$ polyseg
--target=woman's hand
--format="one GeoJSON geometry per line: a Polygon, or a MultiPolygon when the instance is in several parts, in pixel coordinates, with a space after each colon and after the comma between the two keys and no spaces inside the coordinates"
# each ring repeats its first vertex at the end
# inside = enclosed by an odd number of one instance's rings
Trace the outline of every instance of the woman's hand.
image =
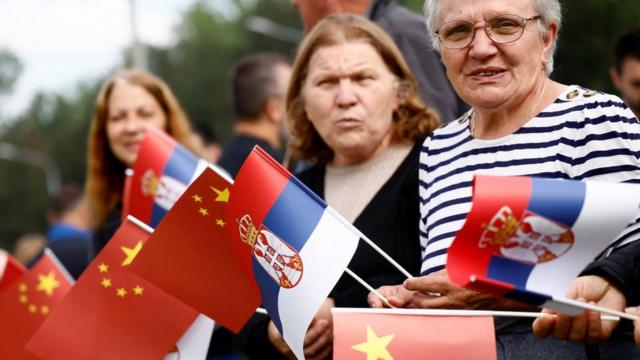
{"type": "MultiPolygon", "coordinates": [[[[402,307],[412,307],[410,301],[414,295],[414,293],[405,289],[402,285],[393,285],[391,286],[383,286],[377,289],[380,294],[387,299],[387,300],[392,306],[401,308],[402,307]]],[[[372,292],[368,296],[367,300],[370,307],[375,308],[382,308],[388,306],[377,295],[372,292]]]]}
{"type": "Polygon", "coordinates": [[[451,283],[451,282],[445,269],[425,276],[411,278],[406,280],[403,285],[406,290],[421,294],[418,296],[413,296],[410,301],[414,307],[421,308],[471,309],[519,310],[530,309],[531,306],[503,298],[499,298],[463,288],[451,283]]]}
{"type": "MultiPolygon", "coordinates": [[[[544,312],[557,315],[556,316],[540,317],[533,322],[533,331],[536,336],[541,337],[552,335],[561,340],[584,341],[588,343],[596,343],[607,339],[617,325],[618,321],[602,321],[599,312],[585,310],[580,315],[572,317],[558,313],[552,310],[545,309],[544,312]]],[[[626,307],[626,300],[623,294],[616,288],[610,285],[604,278],[597,276],[582,276],[574,280],[567,294],[568,298],[590,303],[600,306],[621,311],[626,307]]]]}

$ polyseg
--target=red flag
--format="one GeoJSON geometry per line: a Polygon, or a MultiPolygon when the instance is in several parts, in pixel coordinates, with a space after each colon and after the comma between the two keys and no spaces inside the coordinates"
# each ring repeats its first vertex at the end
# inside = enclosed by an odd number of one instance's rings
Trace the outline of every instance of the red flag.
{"type": "Polygon", "coordinates": [[[0,296],[0,316],[3,324],[0,328],[0,359],[35,359],[35,357],[26,351],[24,347],[28,340],[72,287],[73,280],[51,252],[47,248],[43,255],[30,271],[7,288],[0,296]]]}
{"type": "Polygon", "coordinates": [[[495,360],[497,356],[495,342],[493,321],[492,317],[466,317],[413,315],[360,312],[356,309],[334,309],[333,316],[334,340],[334,359],[440,359],[495,360]]]}
{"type": "Polygon", "coordinates": [[[175,346],[177,341],[194,320],[198,314],[191,308],[129,272],[129,267],[148,239],[149,233],[129,217],[121,226],[105,247],[88,267],[65,299],[31,339],[27,346],[28,350],[43,358],[54,359],[160,359],[175,346]]]}
{"type": "Polygon", "coordinates": [[[227,224],[223,215],[229,199],[231,182],[208,167],[191,185],[179,199],[156,229],[150,242],[140,254],[132,268],[137,274],[233,331],[238,332],[255,311],[260,302],[259,294],[254,282],[247,279],[249,275],[244,272],[228,239],[226,228],[238,224],[227,224]],[[172,264],[164,267],[160,264],[172,264]]]}
{"type": "Polygon", "coordinates": [[[0,250],[0,294],[13,283],[24,275],[28,270],[18,261],[10,255],[4,250],[0,250]]]}

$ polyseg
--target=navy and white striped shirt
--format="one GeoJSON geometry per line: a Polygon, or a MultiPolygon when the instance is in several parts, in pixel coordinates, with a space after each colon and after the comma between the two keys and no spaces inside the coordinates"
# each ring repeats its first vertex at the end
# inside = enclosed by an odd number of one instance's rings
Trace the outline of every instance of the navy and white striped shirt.
{"type": "MultiPolygon", "coordinates": [[[[420,221],[420,236],[422,251],[422,275],[443,269],[446,263],[447,251],[471,208],[471,181],[474,174],[509,175],[520,175],[581,180],[585,179],[618,182],[640,182],[640,124],[633,114],[618,97],[589,90],[576,86],[570,86],[549,106],[513,134],[497,139],[487,140],[475,139],[469,134],[469,114],[437,130],[424,142],[421,152],[419,169],[420,221]]],[[[614,243],[618,245],[640,238],[640,224],[637,219],[614,243]]]]}

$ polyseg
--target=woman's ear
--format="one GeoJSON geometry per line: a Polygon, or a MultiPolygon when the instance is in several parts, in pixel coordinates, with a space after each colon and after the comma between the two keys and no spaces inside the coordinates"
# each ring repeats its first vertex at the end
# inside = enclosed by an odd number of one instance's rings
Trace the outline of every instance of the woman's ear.
{"type": "Polygon", "coordinates": [[[409,81],[405,80],[398,80],[396,83],[396,102],[395,109],[397,109],[406,102],[409,98],[411,91],[411,85],[409,81]]]}
{"type": "Polygon", "coordinates": [[[543,50],[541,56],[541,58],[543,65],[549,62],[551,55],[552,50],[558,34],[558,27],[557,23],[553,22],[553,23],[549,24],[548,28],[543,37],[542,36],[543,50]]]}

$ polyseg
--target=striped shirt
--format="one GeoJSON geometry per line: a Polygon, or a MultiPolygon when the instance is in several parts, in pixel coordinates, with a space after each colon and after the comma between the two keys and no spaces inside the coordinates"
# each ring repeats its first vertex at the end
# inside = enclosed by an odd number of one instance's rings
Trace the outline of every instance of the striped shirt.
{"type": "MultiPolygon", "coordinates": [[[[424,143],[421,149],[419,170],[420,220],[420,235],[422,254],[422,275],[443,269],[446,263],[447,251],[471,208],[471,180],[475,174],[506,175],[524,175],[551,178],[640,183],[640,124],[633,114],[618,97],[585,89],[577,86],[570,86],[555,101],[513,134],[498,139],[484,140],[472,138],[469,131],[470,112],[459,119],[435,131],[424,143]]],[[[616,246],[640,238],[640,222],[637,218],[614,242],[616,246]]]]}

